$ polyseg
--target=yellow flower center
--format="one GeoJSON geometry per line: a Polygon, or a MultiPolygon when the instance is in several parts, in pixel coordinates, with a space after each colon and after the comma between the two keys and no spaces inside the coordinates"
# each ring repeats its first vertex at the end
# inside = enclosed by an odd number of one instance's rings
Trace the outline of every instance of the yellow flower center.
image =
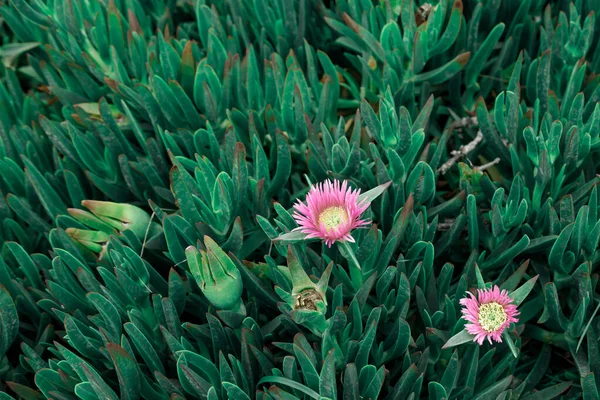
{"type": "Polygon", "coordinates": [[[493,332],[498,330],[507,320],[507,316],[503,306],[496,302],[492,302],[480,305],[479,310],[479,323],[483,330],[487,332],[493,332]]]}
{"type": "Polygon", "coordinates": [[[333,206],[327,208],[320,213],[318,220],[319,224],[325,228],[328,232],[331,230],[348,221],[348,216],[346,211],[344,208],[337,206],[333,206]]]}

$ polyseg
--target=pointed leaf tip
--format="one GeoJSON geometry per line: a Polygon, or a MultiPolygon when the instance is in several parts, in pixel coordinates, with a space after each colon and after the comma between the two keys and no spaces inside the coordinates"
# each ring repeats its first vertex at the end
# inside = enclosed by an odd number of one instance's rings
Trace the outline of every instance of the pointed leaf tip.
{"type": "Polygon", "coordinates": [[[290,272],[292,283],[292,294],[298,294],[303,291],[309,289],[315,289],[316,287],[315,283],[312,281],[304,269],[301,265],[292,248],[292,246],[288,246],[287,258],[288,266],[290,272]]]}
{"type": "Polygon", "coordinates": [[[331,261],[324,271],[317,284],[317,287],[320,292],[325,293],[327,289],[332,270],[334,265],[334,261],[331,261]]]}
{"type": "Polygon", "coordinates": [[[519,351],[514,342],[508,330],[504,330],[503,334],[502,335],[505,340],[506,343],[510,349],[512,353],[515,358],[518,358],[519,351]]]}
{"type": "Polygon", "coordinates": [[[297,231],[293,231],[281,235],[274,239],[272,240],[275,241],[292,241],[305,240],[307,236],[305,233],[297,231]]]}
{"type": "Polygon", "coordinates": [[[470,52],[466,52],[456,57],[455,61],[461,65],[461,66],[465,66],[468,62],[470,60],[471,54],[470,52]]]}
{"type": "Polygon", "coordinates": [[[359,196],[358,201],[360,203],[366,201],[370,203],[371,202],[381,195],[392,183],[392,181],[389,181],[385,183],[380,185],[368,191],[363,193],[359,196]]]}
{"type": "Polygon", "coordinates": [[[469,333],[465,330],[464,329],[449,339],[442,347],[442,349],[445,349],[463,344],[469,342],[473,342],[475,336],[469,333]]]}
{"type": "Polygon", "coordinates": [[[526,298],[533,289],[538,278],[539,278],[539,274],[538,274],[526,282],[517,289],[508,294],[512,299],[514,304],[517,306],[521,304],[526,298]]]}

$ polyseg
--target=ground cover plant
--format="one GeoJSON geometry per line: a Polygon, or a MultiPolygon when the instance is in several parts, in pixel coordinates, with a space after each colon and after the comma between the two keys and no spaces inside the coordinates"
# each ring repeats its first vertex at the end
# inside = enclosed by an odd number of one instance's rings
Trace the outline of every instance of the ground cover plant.
{"type": "Polygon", "coordinates": [[[600,298],[597,293],[600,231],[600,35],[600,0],[0,0],[0,399],[213,399],[390,399],[600,399],[600,298]]]}

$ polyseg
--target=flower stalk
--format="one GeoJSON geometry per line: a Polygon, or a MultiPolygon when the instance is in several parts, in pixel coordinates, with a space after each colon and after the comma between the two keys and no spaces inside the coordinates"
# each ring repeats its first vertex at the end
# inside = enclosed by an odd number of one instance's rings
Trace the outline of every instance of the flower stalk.
{"type": "Polygon", "coordinates": [[[355,290],[358,290],[361,286],[363,282],[362,270],[359,262],[349,242],[339,242],[339,247],[342,249],[341,254],[348,260],[350,277],[355,290]]]}

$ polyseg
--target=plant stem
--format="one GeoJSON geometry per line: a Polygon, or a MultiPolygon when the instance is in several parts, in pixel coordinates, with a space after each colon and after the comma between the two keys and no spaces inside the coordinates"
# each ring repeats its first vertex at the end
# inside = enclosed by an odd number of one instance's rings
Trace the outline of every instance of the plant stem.
{"type": "Polygon", "coordinates": [[[523,337],[527,336],[533,339],[535,339],[543,343],[547,343],[561,348],[570,351],[564,333],[551,332],[533,325],[528,324],[526,328],[522,334],[523,337]]]}
{"type": "Polygon", "coordinates": [[[349,243],[345,241],[341,241],[343,242],[339,242],[341,247],[344,249],[345,256],[349,262],[349,269],[351,280],[356,291],[361,287],[363,280],[361,268],[360,264],[357,259],[356,256],[349,243]]]}

